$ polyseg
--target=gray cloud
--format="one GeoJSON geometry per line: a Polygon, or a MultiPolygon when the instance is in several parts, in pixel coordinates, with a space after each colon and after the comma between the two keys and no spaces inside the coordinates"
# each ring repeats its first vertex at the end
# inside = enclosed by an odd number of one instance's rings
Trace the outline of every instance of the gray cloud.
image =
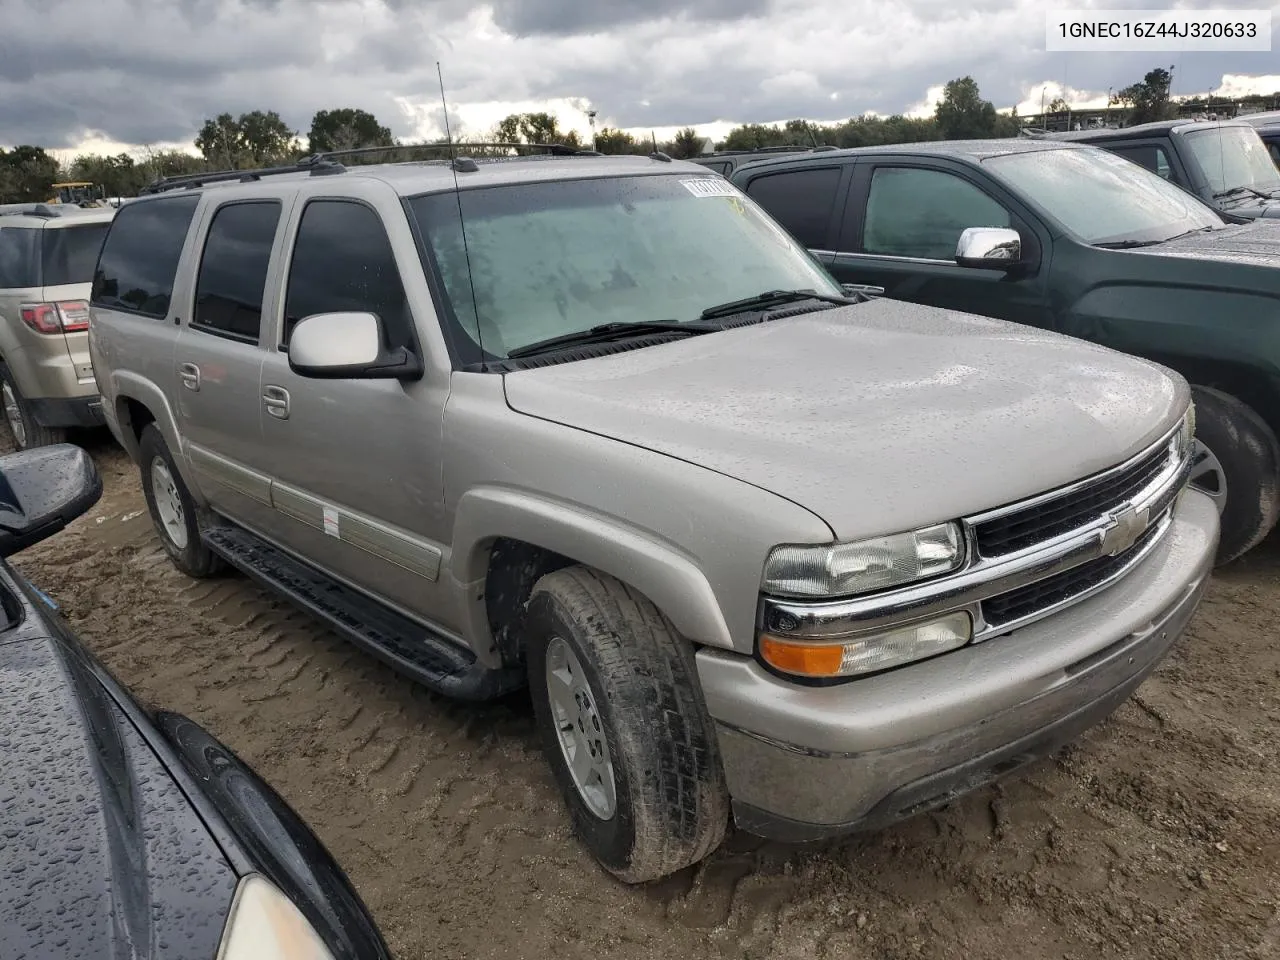
{"type": "Polygon", "coordinates": [[[91,134],[130,144],[191,140],[206,117],[272,108],[304,135],[316,110],[350,105],[369,110],[401,137],[439,127],[441,116],[434,61],[442,60],[452,109],[493,101],[526,102],[579,98],[601,111],[601,122],[640,128],[729,121],[770,121],[794,117],[837,120],[869,110],[897,113],[920,101],[929,87],[966,73],[976,77],[985,96],[1004,107],[1046,79],[1097,92],[1130,84],[1155,65],[1175,65],[1175,94],[1209,90],[1226,74],[1277,73],[1275,54],[1045,54],[1042,0],[904,0],[892,6],[876,0],[494,0],[484,8],[468,0],[242,0],[0,0],[0,142],[71,148],[91,134]]]}

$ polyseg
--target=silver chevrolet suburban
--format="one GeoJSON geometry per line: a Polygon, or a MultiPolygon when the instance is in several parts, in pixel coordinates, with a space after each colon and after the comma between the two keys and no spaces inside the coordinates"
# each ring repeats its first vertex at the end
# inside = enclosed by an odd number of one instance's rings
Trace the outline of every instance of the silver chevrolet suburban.
{"type": "Polygon", "coordinates": [[[838,284],[763,211],[722,178],[664,156],[550,155],[353,166],[321,154],[292,167],[165,180],[117,213],[92,285],[90,347],[111,430],[136,461],[158,537],[181,571],[207,577],[227,563],[282,594],[422,684],[457,698],[490,699],[528,685],[542,742],[580,838],[608,871],[630,883],[661,877],[707,856],[729,823],[765,836],[799,841],[879,826],[946,802],[1066,743],[1118,707],[1167,654],[1202,597],[1219,532],[1215,506],[1185,483],[1194,424],[1187,383],[1166,369],[1085,342],[985,318],[885,300],[838,284]]]}

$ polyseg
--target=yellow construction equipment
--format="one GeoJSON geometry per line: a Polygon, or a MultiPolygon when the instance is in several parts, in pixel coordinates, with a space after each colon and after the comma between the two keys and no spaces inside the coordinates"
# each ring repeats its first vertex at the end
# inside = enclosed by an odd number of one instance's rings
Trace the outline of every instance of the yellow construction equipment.
{"type": "Polygon", "coordinates": [[[104,188],[88,181],[74,181],[51,184],[54,196],[45,202],[52,204],[73,204],[83,207],[101,207],[106,205],[104,188]]]}

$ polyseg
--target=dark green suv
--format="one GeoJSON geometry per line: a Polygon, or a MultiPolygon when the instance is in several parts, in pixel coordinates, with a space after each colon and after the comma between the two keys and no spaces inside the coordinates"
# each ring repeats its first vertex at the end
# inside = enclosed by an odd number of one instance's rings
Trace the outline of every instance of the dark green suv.
{"type": "MultiPolygon", "coordinates": [[[[1231,222],[1195,197],[1136,164],[1100,148],[1042,140],[1010,139],[927,143],[804,154],[757,161],[736,171],[731,180],[790,230],[842,282],[881,286],[893,298],[994,317],[1059,331],[1162,363],[1184,375],[1194,387],[1199,441],[1193,482],[1216,500],[1223,521],[1218,563],[1235,559],[1262,540],[1280,517],[1280,234],[1280,221],[1231,222]]],[[[1011,385],[1010,411],[1019,403],[1011,385]]]]}

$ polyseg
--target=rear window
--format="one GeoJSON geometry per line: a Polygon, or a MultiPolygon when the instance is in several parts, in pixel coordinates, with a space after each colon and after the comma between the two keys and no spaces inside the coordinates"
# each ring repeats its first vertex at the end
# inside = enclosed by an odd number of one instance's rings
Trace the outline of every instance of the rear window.
{"type": "Polygon", "coordinates": [[[38,242],[40,230],[33,228],[8,227],[0,229],[0,289],[9,289],[39,286],[38,242]]]}
{"type": "Polygon", "coordinates": [[[199,195],[185,195],[131,203],[121,208],[111,225],[93,279],[92,304],[103,308],[129,311],[155,317],[164,317],[168,311],[178,264],[188,229],[199,201],[199,195]]]}
{"type": "Polygon", "coordinates": [[[86,283],[92,282],[97,260],[110,225],[109,221],[67,227],[47,228],[42,231],[42,255],[43,271],[42,282],[44,286],[86,283]]]}

